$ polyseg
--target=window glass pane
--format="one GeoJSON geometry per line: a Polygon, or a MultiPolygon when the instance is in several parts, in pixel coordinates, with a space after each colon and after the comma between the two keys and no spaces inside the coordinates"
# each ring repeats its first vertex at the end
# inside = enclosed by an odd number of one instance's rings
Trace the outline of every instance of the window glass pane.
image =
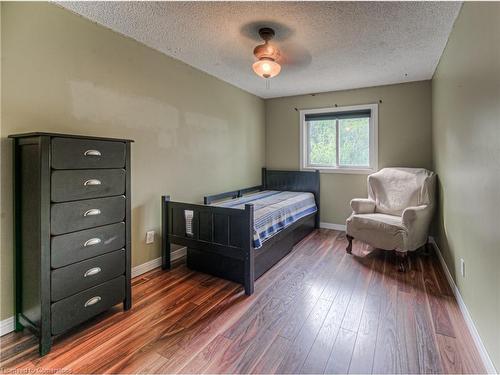
{"type": "Polygon", "coordinates": [[[321,165],[336,166],[336,120],[320,120],[318,121],[311,121],[307,122],[308,129],[309,155],[309,165],[321,165]]]}
{"type": "Polygon", "coordinates": [[[370,165],[369,158],[369,118],[354,118],[352,119],[345,119],[339,120],[339,164],[342,166],[368,167],[370,165]]]}

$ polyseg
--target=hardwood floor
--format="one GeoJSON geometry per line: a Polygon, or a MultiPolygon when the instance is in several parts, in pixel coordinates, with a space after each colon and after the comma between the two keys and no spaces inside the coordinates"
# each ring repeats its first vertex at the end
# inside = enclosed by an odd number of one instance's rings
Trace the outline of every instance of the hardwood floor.
{"type": "Polygon", "coordinates": [[[169,272],[154,270],[133,280],[133,309],[124,313],[119,306],[73,331],[56,338],[51,352],[43,358],[38,358],[36,340],[29,332],[7,334],[1,338],[1,370],[14,369],[42,372],[91,373],[394,373],[485,373],[476,349],[436,256],[416,254],[410,257],[411,269],[403,274],[397,271],[397,258],[391,253],[375,250],[355,241],[352,256],[345,253],[346,240],[343,233],[330,230],[318,230],[299,243],[293,252],[257,281],[254,295],[245,297],[241,285],[189,270],[182,263],[169,272]]]}

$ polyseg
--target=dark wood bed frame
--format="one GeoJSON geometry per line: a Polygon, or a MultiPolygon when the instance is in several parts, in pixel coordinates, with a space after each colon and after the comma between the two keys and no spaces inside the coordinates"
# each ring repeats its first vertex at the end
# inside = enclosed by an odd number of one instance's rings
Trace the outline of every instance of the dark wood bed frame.
{"type": "Polygon", "coordinates": [[[316,228],[319,228],[320,184],[319,171],[279,171],[262,168],[262,185],[253,187],[204,197],[204,205],[184,203],[171,201],[169,196],[162,196],[162,269],[170,269],[170,252],[172,243],[187,247],[187,264],[189,268],[243,284],[247,295],[251,295],[254,290],[254,281],[290,252],[294,245],[316,228]],[[302,218],[265,241],[260,249],[253,249],[253,204],[245,204],[245,210],[208,205],[218,200],[240,197],[247,193],[261,190],[270,190],[310,192],[314,194],[318,211],[302,218]],[[186,233],[185,209],[193,212],[192,225],[192,235],[186,233]]]}

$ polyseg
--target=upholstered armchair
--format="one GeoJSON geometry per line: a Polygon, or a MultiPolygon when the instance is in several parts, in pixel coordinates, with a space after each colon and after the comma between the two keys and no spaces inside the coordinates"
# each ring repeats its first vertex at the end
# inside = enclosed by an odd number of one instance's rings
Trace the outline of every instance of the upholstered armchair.
{"type": "Polygon", "coordinates": [[[349,242],[346,251],[351,254],[352,248],[352,240],[355,238],[376,248],[387,250],[394,250],[402,257],[401,270],[405,271],[405,259],[407,252],[416,250],[421,247],[426,245],[428,240],[428,229],[432,218],[435,201],[435,176],[434,172],[419,168],[385,168],[368,176],[368,199],[352,199],[351,204],[353,212],[346,222],[346,234],[349,242]]]}

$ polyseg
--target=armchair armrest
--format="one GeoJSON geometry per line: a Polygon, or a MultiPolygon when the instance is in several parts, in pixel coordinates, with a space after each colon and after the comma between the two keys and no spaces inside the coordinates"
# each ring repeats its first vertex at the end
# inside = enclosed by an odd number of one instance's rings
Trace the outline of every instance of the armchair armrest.
{"type": "Polygon", "coordinates": [[[413,250],[425,244],[428,240],[428,230],[433,214],[433,205],[421,205],[417,206],[407,207],[402,214],[402,224],[407,228],[408,234],[408,244],[407,242],[408,249],[413,250]]]}
{"type": "Polygon", "coordinates": [[[421,205],[419,206],[414,206],[408,207],[403,211],[402,215],[402,219],[403,225],[410,228],[415,221],[424,221],[426,225],[429,220],[432,214],[432,207],[428,205],[421,205]]]}
{"type": "Polygon", "coordinates": [[[354,214],[361,214],[374,213],[375,209],[375,201],[371,200],[372,199],[360,198],[356,198],[351,200],[350,204],[354,214]]]}

